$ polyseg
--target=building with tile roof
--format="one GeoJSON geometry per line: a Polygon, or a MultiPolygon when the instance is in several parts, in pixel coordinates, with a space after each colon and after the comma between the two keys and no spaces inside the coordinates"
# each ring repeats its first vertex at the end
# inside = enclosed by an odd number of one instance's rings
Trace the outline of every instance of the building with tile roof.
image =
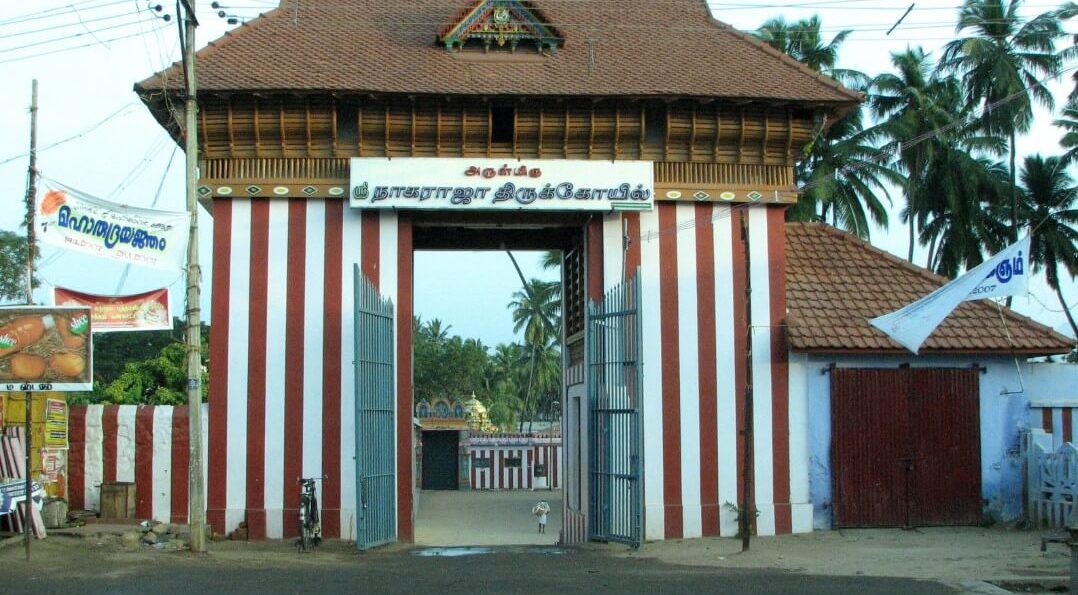
{"type": "Polygon", "coordinates": [[[984,520],[1011,521],[1023,518],[1024,470],[1019,454],[1023,433],[1032,426],[1055,434],[1057,445],[1071,440],[1073,410],[1078,409],[1078,365],[1027,362],[1030,356],[1065,354],[1075,347],[1075,341],[989,300],[963,302],[928,338],[917,356],[911,353],[868,324],[867,319],[899,309],[942,286],[948,280],[872,246],[852,235],[820,223],[787,223],[786,230],[789,384],[792,417],[803,418],[808,430],[804,448],[811,463],[809,490],[815,528],[976,524],[984,520]]]}

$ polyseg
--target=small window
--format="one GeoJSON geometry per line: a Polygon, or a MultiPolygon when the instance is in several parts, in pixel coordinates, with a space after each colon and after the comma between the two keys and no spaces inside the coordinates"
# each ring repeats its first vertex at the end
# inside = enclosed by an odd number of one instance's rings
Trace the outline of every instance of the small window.
{"type": "Polygon", "coordinates": [[[505,468],[521,468],[521,458],[517,457],[506,457],[504,460],[505,468]]]}
{"type": "Polygon", "coordinates": [[[342,102],[337,104],[336,113],[336,128],[337,140],[339,144],[350,145],[354,145],[357,143],[358,131],[358,104],[350,102],[342,102]]]}
{"type": "Polygon", "coordinates": [[[513,106],[491,106],[491,142],[509,144],[514,142],[514,131],[515,111],[513,106]]]}
{"type": "Polygon", "coordinates": [[[667,111],[664,105],[652,103],[646,106],[644,115],[645,135],[645,143],[649,145],[661,145],[665,143],[667,131],[667,111]]]}

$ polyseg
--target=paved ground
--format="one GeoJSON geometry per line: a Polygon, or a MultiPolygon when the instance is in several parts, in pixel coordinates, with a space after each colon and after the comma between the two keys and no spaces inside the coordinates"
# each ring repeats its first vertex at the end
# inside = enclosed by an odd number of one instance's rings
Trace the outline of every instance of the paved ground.
{"type": "Polygon", "coordinates": [[[35,546],[32,563],[25,562],[20,546],[0,549],[0,591],[6,594],[61,594],[230,593],[263,595],[281,593],[445,593],[449,594],[500,593],[556,593],[588,595],[599,593],[741,593],[764,594],[795,593],[828,595],[833,593],[939,595],[958,592],[940,583],[895,578],[810,576],[791,572],[675,566],[654,560],[618,558],[602,546],[566,550],[548,547],[501,548],[489,554],[454,557],[425,557],[400,547],[358,554],[345,542],[328,542],[312,554],[298,554],[292,546],[279,542],[214,544],[210,554],[167,553],[149,549],[124,550],[107,538],[78,539],[55,536],[35,546]]]}
{"type": "Polygon", "coordinates": [[[1069,575],[1069,550],[1061,544],[1050,544],[1045,554],[1039,551],[1041,533],[1032,531],[969,527],[907,529],[873,529],[820,531],[807,534],[752,538],[749,552],[740,553],[740,539],[709,539],[679,540],[648,544],[638,552],[626,552],[627,556],[650,558],[673,564],[735,568],[766,568],[823,575],[886,576],[956,581],[967,579],[1010,582],[1037,581],[1056,583],[1066,580],[1069,575]]]}
{"type": "Polygon", "coordinates": [[[553,511],[560,511],[559,492],[423,492],[420,497],[417,543],[443,546],[492,545],[487,551],[396,546],[360,554],[349,543],[330,541],[312,554],[298,554],[289,541],[211,543],[208,555],[164,551],[145,546],[123,546],[119,535],[132,530],[131,526],[90,525],[74,530],[54,531],[48,539],[33,543],[33,561],[26,563],[21,542],[0,539],[0,593],[209,592],[292,593],[349,591],[471,593],[477,590],[504,593],[680,592],[831,593],[1004,593],[988,582],[1026,592],[1045,592],[1046,588],[1066,586],[1069,573],[1069,553],[1064,546],[1052,543],[1044,554],[1039,551],[1040,533],[996,528],[950,528],[822,531],[810,534],[752,538],[750,551],[740,553],[740,540],[728,538],[680,540],[646,544],[638,551],[615,545],[591,544],[575,548],[554,548],[561,516],[551,513],[546,536],[537,535],[530,509],[539,497],[548,497],[553,511]]]}
{"type": "Polygon", "coordinates": [[[422,491],[417,495],[416,544],[434,546],[488,545],[552,545],[557,543],[562,524],[560,489],[529,491],[422,491]],[[530,512],[539,499],[547,500],[551,508],[545,534],[538,534],[537,519],[530,512]]]}

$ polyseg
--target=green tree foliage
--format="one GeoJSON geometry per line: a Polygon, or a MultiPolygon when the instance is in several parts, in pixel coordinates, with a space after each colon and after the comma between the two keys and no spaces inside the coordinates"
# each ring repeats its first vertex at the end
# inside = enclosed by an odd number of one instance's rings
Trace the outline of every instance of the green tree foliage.
{"type": "MultiPolygon", "coordinates": [[[[26,286],[27,240],[25,236],[9,231],[0,231],[0,302],[27,303],[26,286]]],[[[38,286],[37,279],[34,278],[34,288],[38,286]]]]}
{"type": "Polygon", "coordinates": [[[414,399],[432,401],[437,398],[466,398],[474,392],[483,401],[483,386],[481,381],[489,359],[486,348],[481,342],[475,339],[463,339],[458,336],[450,336],[448,332],[451,327],[436,319],[424,322],[418,317],[413,320],[413,367],[414,399]]]}
{"type": "Polygon", "coordinates": [[[1010,216],[1012,240],[1018,240],[1018,213],[1016,176],[1017,134],[1029,131],[1033,120],[1033,101],[1050,110],[1054,105],[1052,94],[1043,81],[1060,73],[1063,58],[1054,45],[1066,35],[1060,19],[1064,12],[1049,11],[1026,21],[1018,15],[1022,0],[965,0],[960,11],[956,33],[968,33],[967,37],[956,39],[946,45],[939,66],[942,72],[959,76],[966,93],[967,102],[980,110],[979,124],[986,134],[1003,136],[1009,139],[1010,158],[1011,210],[1010,216]]]}
{"type": "Polygon", "coordinates": [[[1061,268],[1073,280],[1078,273],[1078,189],[1072,176],[1067,173],[1063,160],[1058,157],[1043,158],[1039,154],[1026,157],[1020,176],[1019,223],[1031,229],[1030,257],[1035,271],[1044,269],[1049,286],[1054,290],[1075,336],[1078,337],[1078,327],[1062,292],[1060,281],[1061,268]]]}
{"type": "MultiPolygon", "coordinates": [[[[888,222],[887,208],[878,196],[887,196],[885,182],[901,184],[902,178],[889,164],[877,141],[880,135],[878,127],[865,127],[862,106],[855,106],[833,122],[821,121],[814,138],[808,145],[796,168],[797,181],[802,190],[797,204],[787,212],[790,220],[827,220],[829,216],[833,225],[849,230],[866,240],[870,233],[870,222],[886,227],[888,222]]],[[[835,68],[837,52],[850,31],[841,31],[828,42],[824,42],[819,17],[813,17],[789,23],[780,17],[765,22],[755,33],[758,38],[814,70],[829,75],[854,88],[864,88],[869,77],[856,71],[835,68]]]]}
{"type": "MultiPolygon", "coordinates": [[[[94,392],[72,394],[72,403],[90,403],[170,405],[185,404],[187,375],[184,335],[185,322],[174,317],[172,331],[155,331],[95,333],[93,340],[94,392]]],[[[209,325],[202,324],[202,400],[206,402],[208,395],[208,352],[209,325]]]]}

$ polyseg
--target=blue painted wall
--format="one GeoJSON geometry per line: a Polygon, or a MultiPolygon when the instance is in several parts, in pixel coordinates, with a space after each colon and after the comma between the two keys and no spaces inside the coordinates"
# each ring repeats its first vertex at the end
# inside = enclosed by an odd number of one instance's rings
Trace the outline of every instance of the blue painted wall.
{"type": "Polygon", "coordinates": [[[1021,435],[1030,425],[1030,401],[1078,399],[1078,366],[1061,364],[1036,364],[1020,363],[1021,373],[1013,358],[992,356],[884,356],[813,355],[792,353],[790,360],[790,394],[803,393],[808,403],[808,442],[807,463],[810,498],[813,506],[814,529],[830,529],[832,525],[830,453],[830,375],[822,372],[833,363],[841,367],[896,367],[907,362],[914,367],[967,367],[976,362],[987,370],[980,378],[982,496],[984,500],[986,518],[997,521],[1010,521],[1022,517],[1023,472],[1019,448],[1021,435]]]}

